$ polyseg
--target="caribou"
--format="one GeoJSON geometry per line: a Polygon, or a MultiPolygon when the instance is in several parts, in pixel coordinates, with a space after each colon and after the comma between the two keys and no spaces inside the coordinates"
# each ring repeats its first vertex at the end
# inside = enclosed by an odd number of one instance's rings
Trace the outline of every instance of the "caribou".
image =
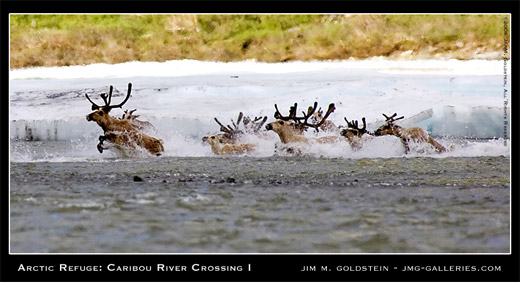
{"type": "Polygon", "coordinates": [[[252,119],[247,116],[244,116],[242,112],[239,112],[236,124],[231,118],[232,126],[229,125],[225,126],[215,117],[214,119],[216,123],[220,126],[220,131],[224,133],[218,134],[218,135],[221,142],[227,144],[235,144],[242,137],[246,134],[255,135],[260,135],[260,130],[267,120],[267,116],[261,117],[256,117],[252,119]],[[240,128],[240,122],[243,121],[244,128],[242,131],[240,128]]]}
{"type": "Polygon", "coordinates": [[[412,141],[418,143],[428,143],[432,145],[435,149],[439,153],[448,151],[445,147],[432,138],[425,130],[419,127],[404,128],[394,123],[396,121],[405,118],[403,116],[396,118],[397,113],[395,113],[389,117],[383,113],[383,115],[386,119],[385,123],[374,132],[374,135],[378,136],[387,135],[393,135],[401,139],[405,147],[407,154],[410,150],[409,143],[412,141]]]}
{"type": "Polygon", "coordinates": [[[365,136],[371,136],[367,138],[373,137],[373,134],[366,130],[366,121],[364,116],[362,119],[363,125],[362,129],[358,127],[358,120],[353,120],[349,122],[347,118],[343,117],[347,124],[347,128],[340,131],[340,135],[345,137],[347,141],[354,150],[358,150],[362,148],[363,142],[366,138],[365,136]]]}
{"type": "MultiPolygon", "coordinates": [[[[319,127],[320,130],[328,132],[332,132],[336,133],[339,131],[339,127],[334,124],[335,123],[330,120],[325,120],[319,127]]],[[[324,113],[321,107],[311,116],[310,120],[314,123],[317,123],[323,119],[323,113],[324,113]]]]}
{"type": "Polygon", "coordinates": [[[324,123],[328,117],[335,109],[334,103],[331,103],[326,113],[319,122],[311,123],[308,122],[309,118],[313,115],[316,110],[318,104],[316,101],[314,105],[309,107],[307,113],[303,111],[303,116],[299,118],[296,114],[297,110],[297,103],[290,107],[289,116],[283,116],[280,112],[276,104],[274,105],[276,111],[274,116],[277,120],[266,125],[266,130],[271,130],[278,134],[281,142],[285,144],[292,143],[307,143],[311,142],[324,143],[333,143],[340,139],[336,136],[327,136],[316,138],[309,138],[304,135],[304,131],[308,128],[314,128],[317,132],[324,123]]]}
{"type": "Polygon", "coordinates": [[[135,127],[139,130],[148,130],[150,129],[155,130],[155,129],[151,123],[147,121],[138,120],[139,115],[133,115],[133,113],[137,110],[135,109],[131,110],[125,110],[123,116],[120,118],[123,120],[127,120],[135,127]]]}
{"type": "Polygon", "coordinates": [[[243,144],[239,143],[240,139],[247,134],[260,136],[260,130],[267,120],[267,117],[256,117],[252,119],[240,112],[236,124],[232,118],[231,120],[232,126],[229,125],[225,126],[215,117],[214,119],[220,127],[220,130],[224,133],[205,136],[201,140],[207,143],[211,146],[212,152],[216,155],[235,155],[250,152],[256,149],[256,145],[252,144],[243,144]],[[244,130],[240,129],[240,121],[244,126],[244,130]]]}
{"type": "Polygon", "coordinates": [[[222,135],[212,135],[208,136],[202,137],[202,141],[208,143],[211,147],[212,152],[216,155],[234,155],[247,153],[252,151],[256,149],[256,146],[252,144],[236,144],[224,143],[222,140],[222,135]]]}
{"type": "Polygon", "coordinates": [[[127,119],[123,119],[115,118],[109,115],[110,111],[115,108],[121,108],[129,99],[131,92],[132,84],[129,82],[126,98],[119,104],[115,105],[111,105],[111,101],[113,89],[112,85],[110,86],[108,94],[102,92],[101,97],[105,103],[102,107],[93,102],[87,94],[84,95],[92,105],[92,110],[95,111],[86,116],[87,121],[95,121],[102,129],[105,134],[99,137],[99,143],[96,147],[101,154],[105,148],[103,142],[107,141],[123,149],[129,149],[133,151],[138,147],[146,149],[151,154],[159,156],[164,150],[163,144],[162,140],[146,135],[127,119]]]}

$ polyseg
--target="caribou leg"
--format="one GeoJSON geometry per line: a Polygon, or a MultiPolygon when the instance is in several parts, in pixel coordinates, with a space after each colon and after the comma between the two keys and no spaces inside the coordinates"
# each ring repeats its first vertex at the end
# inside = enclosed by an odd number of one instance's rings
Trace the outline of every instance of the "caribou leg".
{"type": "Polygon", "coordinates": [[[97,146],[98,151],[101,153],[103,153],[104,148],[103,145],[103,141],[106,140],[106,137],[102,135],[103,136],[99,136],[99,141],[100,141],[97,146]]]}
{"type": "Polygon", "coordinates": [[[98,143],[97,148],[100,153],[103,153],[103,151],[110,148],[110,146],[106,147],[104,145],[104,141],[108,141],[112,143],[114,143],[114,141],[117,137],[117,135],[113,133],[107,133],[104,135],[102,135],[98,138],[100,142],[98,143]]]}
{"type": "Polygon", "coordinates": [[[429,143],[440,153],[446,152],[448,150],[445,147],[432,138],[433,137],[428,136],[428,143],[429,143]]]}

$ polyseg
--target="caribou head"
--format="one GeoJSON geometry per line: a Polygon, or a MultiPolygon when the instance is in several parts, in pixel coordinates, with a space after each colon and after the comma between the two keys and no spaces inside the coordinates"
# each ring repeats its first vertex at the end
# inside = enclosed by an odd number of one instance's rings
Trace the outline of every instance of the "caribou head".
{"type": "Polygon", "coordinates": [[[86,93],[85,95],[88,100],[89,100],[92,105],[91,109],[95,111],[86,116],[87,121],[94,121],[98,123],[105,131],[107,126],[113,118],[109,116],[109,112],[114,108],[121,108],[128,100],[130,96],[132,85],[133,84],[129,83],[128,88],[127,94],[124,100],[120,104],[114,105],[110,105],[113,91],[113,86],[111,85],[109,89],[109,93],[102,93],[101,97],[106,105],[100,106],[92,101],[86,93]]]}
{"type": "Polygon", "coordinates": [[[396,135],[396,129],[400,128],[401,127],[393,123],[398,120],[405,118],[403,116],[396,118],[397,114],[398,113],[394,113],[392,116],[388,117],[387,115],[383,114],[383,115],[386,119],[385,123],[377,129],[374,133],[374,135],[378,136],[385,135],[396,135]]]}
{"type": "Polygon", "coordinates": [[[138,115],[133,115],[133,113],[137,110],[135,109],[131,110],[125,110],[123,116],[120,118],[123,120],[134,120],[138,118],[140,116],[138,115]]]}

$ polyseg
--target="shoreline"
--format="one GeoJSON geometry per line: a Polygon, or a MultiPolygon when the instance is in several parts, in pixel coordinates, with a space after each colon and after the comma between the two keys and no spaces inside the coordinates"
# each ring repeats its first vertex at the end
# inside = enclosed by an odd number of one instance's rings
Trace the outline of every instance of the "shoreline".
{"type": "MultiPolygon", "coordinates": [[[[162,62],[150,62],[134,61],[116,64],[97,63],[85,65],[63,66],[34,67],[15,69],[10,69],[10,80],[31,79],[59,79],[82,78],[94,78],[107,77],[116,78],[136,76],[155,77],[174,77],[234,73],[239,72],[243,74],[264,74],[320,71],[330,69],[362,69],[373,70],[384,73],[407,74],[490,75],[503,75],[504,59],[498,59],[494,60],[486,59],[458,60],[453,58],[435,59],[418,59],[414,60],[404,59],[389,59],[385,57],[372,57],[368,59],[326,60],[278,62],[277,63],[261,62],[254,60],[248,60],[233,62],[209,61],[192,60],[188,59],[180,60],[173,60],[162,62]]],[[[511,69],[511,62],[507,59],[509,74],[511,69]]]]}

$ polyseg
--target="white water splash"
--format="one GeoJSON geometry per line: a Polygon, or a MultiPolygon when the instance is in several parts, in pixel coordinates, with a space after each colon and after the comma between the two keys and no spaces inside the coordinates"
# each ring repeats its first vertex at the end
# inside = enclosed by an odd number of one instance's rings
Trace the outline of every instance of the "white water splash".
{"type": "MultiPolygon", "coordinates": [[[[10,161],[94,161],[113,160],[121,157],[113,150],[107,150],[101,154],[96,149],[97,137],[103,133],[95,123],[86,121],[85,117],[90,111],[90,104],[85,98],[85,93],[100,103],[99,94],[107,91],[110,84],[116,88],[113,99],[116,103],[122,99],[128,83],[133,83],[132,95],[124,109],[136,109],[141,119],[150,121],[157,130],[150,135],[160,138],[164,141],[165,152],[163,156],[182,157],[208,157],[213,155],[208,145],[201,141],[202,136],[219,132],[219,127],[214,121],[215,116],[226,125],[241,112],[250,116],[267,116],[272,122],[275,102],[284,115],[296,101],[301,111],[316,101],[323,107],[335,102],[336,109],[329,119],[338,125],[344,125],[344,116],[351,120],[366,117],[369,131],[376,129],[384,120],[382,113],[405,115],[402,126],[418,126],[424,128],[445,146],[456,145],[453,151],[441,154],[432,153],[426,147],[406,155],[400,139],[389,137],[376,138],[365,143],[361,150],[352,150],[345,141],[335,144],[316,144],[305,150],[315,157],[369,158],[431,155],[435,157],[458,156],[510,156],[509,126],[504,127],[504,122],[510,123],[510,107],[504,108],[504,99],[510,101],[510,95],[503,96],[504,67],[502,61],[475,60],[471,61],[443,60],[391,61],[377,58],[369,60],[355,60],[324,62],[260,63],[252,61],[232,63],[203,62],[186,60],[161,63],[147,63],[135,62],[113,65],[98,64],[85,66],[22,69],[10,71],[10,161]]],[[[247,155],[266,158],[275,154],[278,137],[270,131],[271,140],[249,137],[246,141],[257,145],[257,151],[247,155]]],[[[115,108],[111,114],[120,117],[124,111],[115,108]]],[[[314,137],[313,132],[307,132],[308,137],[314,137]]]]}

